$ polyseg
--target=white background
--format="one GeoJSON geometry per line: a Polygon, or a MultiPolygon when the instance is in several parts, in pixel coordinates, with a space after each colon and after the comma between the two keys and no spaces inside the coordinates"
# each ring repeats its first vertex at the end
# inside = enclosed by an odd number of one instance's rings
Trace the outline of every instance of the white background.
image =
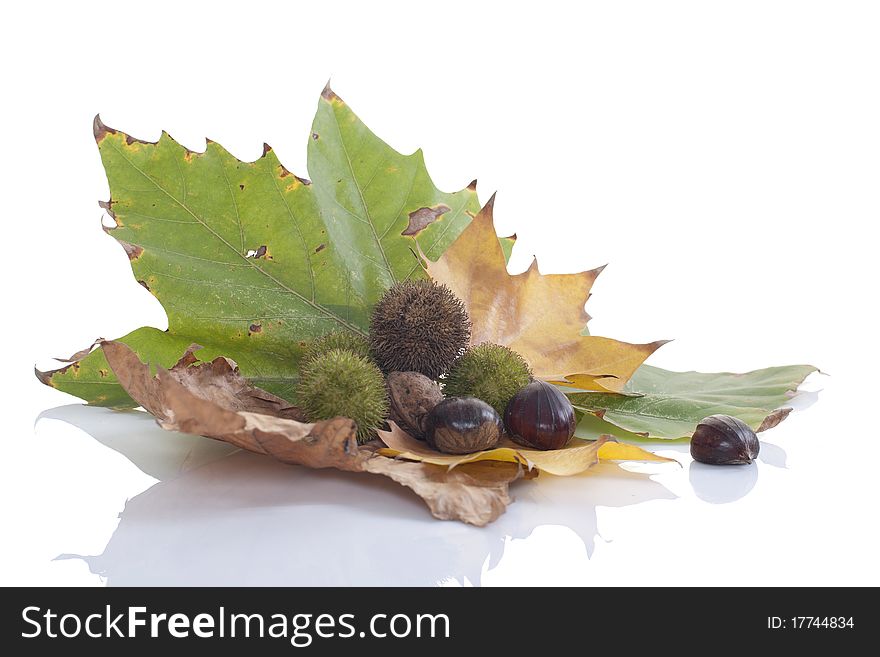
{"type": "Polygon", "coordinates": [[[3,352],[0,584],[248,583],[549,584],[879,584],[876,469],[877,265],[880,158],[880,12],[873,2],[544,2],[268,3],[16,3],[6,8],[0,31],[2,80],[3,352]],[[672,369],[735,370],[808,361],[831,375],[809,379],[820,400],[764,436],[763,461],[745,468],[700,468],[678,447],[660,447],[685,466],[638,467],[639,475],[611,465],[572,481],[546,478],[514,488],[517,500],[502,519],[486,530],[432,520],[417,499],[388,482],[286,467],[203,439],[166,435],[147,418],[73,406],[77,400],[39,385],[31,371],[102,336],[114,338],[144,324],[166,327],[160,304],[133,280],[125,254],[100,228],[98,201],[109,193],[91,131],[92,116],[138,137],[155,140],[163,128],[189,148],[202,150],[207,135],[243,159],[255,159],[268,141],[288,168],[305,176],[306,140],[319,93],[327,80],[377,134],[403,153],[422,146],[432,178],[444,190],[458,189],[477,176],[482,201],[495,189],[498,231],[520,235],[510,270],[521,271],[535,253],[544,272],[573,271],[608,263],[589,304],[592,333],[631,341],[676,338],[649,361],[672,369]]]}

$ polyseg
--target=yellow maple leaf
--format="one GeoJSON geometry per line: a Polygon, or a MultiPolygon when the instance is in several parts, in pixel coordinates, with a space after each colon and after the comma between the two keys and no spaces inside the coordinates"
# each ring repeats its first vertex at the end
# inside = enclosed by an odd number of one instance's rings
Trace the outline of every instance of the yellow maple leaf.
{"type": "Polygon", "coordinates": [[[535,376],[588,390],[619,392],[642,362],[667,341],[658,341],[646,344],[631,344],[603,337],[580,335],[590,316],[584,311],[591,287],[602,268],[571,274],[540,274],[536,258],[525,273],[514,275],[508,273],[504,254],[495,232],[493,218],[494,195],[456,240],[436,262],[423,258],[428,276],[447,286],[464,302],[472,323],[471,344],[490,342],[507,346],[521,354],[530,363],[535,376]]]}
{"type": "Polygon", "coordinates": [[[506,438],[495,448],[462,455],[450,455],[434,450],[426,443],[416,439],[404,431],[394,421],[389,421],[390,431],[378,430],[378,435],[386,447],[377,451],[381,455],[454,468],[459,465],[479,461],[494,461],[519,463],[523,466],[558,476],[570,476],[580,474],[602,460],[618,460],[674,462],[674,459],[663,457],[631,444],[619,443],[610,435],[603,435],[593,442],[573,437],[566,446],[560,449],[544,451],[526,448],[516,444],[506,438]]]}

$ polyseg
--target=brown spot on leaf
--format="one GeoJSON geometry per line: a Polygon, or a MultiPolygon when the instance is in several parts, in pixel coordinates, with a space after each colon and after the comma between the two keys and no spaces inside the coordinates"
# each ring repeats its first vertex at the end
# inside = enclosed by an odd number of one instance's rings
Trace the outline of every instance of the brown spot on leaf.
{"type": "Polygon", "coordinates": [[[261,325],[256,323],[252,323],[249,327],[249,330],[248,335],[259,333],[263,330],[261,325]]]}
{"type": "Polygon", "coordinates": [[[263,154],[261,154],[265,157],[268,153],[272,151],[272,148],[269,144],[265,143],[263,145],[263,154]]]}
{"type": "Polygon", "coordinates": [[[112,205],[116,202],[112,200],[106,201],[98,201],[99,206],[106,211],[108,215],[113,221],[114,225],[110,226],[104,224],[103,216],[101,222],[102,228],[107,235],[113,230],[114,230],[122,225],[121,221],[118,218],[112,208],[112,205]]]}
{"type": "Polygon", "coordinates": [[[239,189],[243,191],[245,189],[245,185],[243,184],[239,184],[239,189]]]}
{"type": "Polygon", "coordinates": [[[70,367],[69,365],[59,369],[50,371],[42,371],[34,367],[34,373],[37,379],[42,383],[51,387],[55,387],[52,378],[54,374],[62,374],[70,367]]]}
{"type": "Polygon", "coordinates": [[[783,408],[775,410],[766,417],[756,431],[757,432],[762,432],[778,425],[792,412],[793,408],[783,408]]]}
{"type": "MultiPolygon", "coordinates": [[[[96,115],[93,121],[93,132],[96,142],[100,143],[108,134],[118,134],[118,131],[105,125],[100,119],[100,115],[96,115]]],[[[125,136],[126,145],[130,146],[134,144],[153,145],[159,142],[152,142],[147,140],[139,139],[125,133],[121,133],[125,136]]]]}
{"type": "Polygon", "coordinates": [[[266,255],[268,251],[267,246],[263,245],[261,245],[256,251],[254,255],[255,258],[264,258],[266,255]]]}
{"type": "Polygon", "coordinates": [[[150,288],[147,283],[143,280],[138,280],[137,282],[143,287],[147,290],[150,291],[150,288]]]}
{"type": "Polygon", "coordinates": [[[125,133],[125,140],[127,145],[131,146],[135,144],[148,145],[154,145],[159,142],[153,142],[133,137],[132,135],[125,133]]]}
{"type": "Polygon", "coordinates": [[[108,370],[104,369],[99,369],[99,374],[101,378],[105,378],[109,375],[108,370]]]}
{"type": "Polygon", "coordinates": [[[318,133],[313,132],[311,135],[312,139],[314,140],[318,140],[319,138],[319,137],[318,133]]]}
{"type": "Polygon", "coordinates": [[[122,246],[124,250],[130,261],[134,261],[138,259],[142,254],[144,250],[143,248],[139,246],[122,240],[118,240],[122,246]]]}
{"type": "Polygon", "coordinates": [[[445,213],[451,211],[448,206],[441,204],[433,208],[427,207],[423,207],[408,214],[409,222],[407,227],[401,234],[405,236],[413,236],[418,234],[428,226],[436,221],[445,213]]]}
{"type": "Polygon", "coordinates": [[[322,243],[315,249],[315,253],[319,253],[320,252],[326,248],[326,244],[322,243]]]}
{"type": "Polygon", "coordinates": [[[311,180],[297,176],[295,176],[296,178],[301,184],[306,185],[312,185],[311,180]]]}
{"type": "Polygon", "coordinates": [[[331,90],[329,81],[328,81],[321,93],[322,98],[327,99],[325,100],[331,101],[335,100],[342,101],[336,93],[331,90]]]}
{"type": "Polygon", "coordinates": [[[108,201],[99,201],[98,205],[108,213],[111,218],[116,219],[116,215],[112,208],[113,204],[117,202],[111,199],[108,201]]]}
{"type": "Polygon", "coordinates": [[[474,179],[468,184],[467,189],[471,191],[476,191],[477,185],[477,179],[474,179]]]}
{"type": "Polygon", "coordinates": [[[95,115],[93,122],[93,133],[97,142],[100,143],[107,134],[115,134],[117,131],[105,125],[101,120],[100,115],[95,115]]]}
{"type": "Polygon", "coordinates": [[[286,169],[283,165],[279,165],[280,167],[281,172],[279,177],[282,178],[286,177],[291,175],[290,171],[286,169]]]}

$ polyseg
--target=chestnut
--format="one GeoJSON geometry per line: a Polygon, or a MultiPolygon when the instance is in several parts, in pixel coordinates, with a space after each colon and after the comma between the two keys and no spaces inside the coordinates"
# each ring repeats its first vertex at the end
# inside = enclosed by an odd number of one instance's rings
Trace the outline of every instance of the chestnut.
{"type": "Polygon", "coordinates": [[[574,434],[577,423],[573,406],[565,395],[555,386],[540,380],[534,380],[515,394],[508,404],[505,412],[504,421],[508,433],[513,441],[528,447],[541,450],[558,449],[564,447],[574,434]]]}
{"type": "Polygon", "coordinates": [[[746,424],[737,418],[727,415],[712,415],[701,420],[691,438],[690,452],[694,460],[704,463],[721,465],[734,464],[749,464],[758,456],[760,446],[757,434],[746,424]]]}
{"type": "Polygon", "coordinates": [[[389,419],[395,422],[405,431],[415,438],[424,440],[424,421],[429,411],[443,399],[443,393],[439,385],[421,373],[415,372],[392,372],[387,375],[386,384],[390,406],[389,419]]]}
{"type": "Polygon", "coordinates": [[[500,440],[503,430],[502,420],[496,411],[487,403],[474,397],[453,397],[441,401],[428,413],[424,420],[425,440],[433,448],[439,451],[452,454],[467,454],[478,451],[494,448],[500,440]]]}

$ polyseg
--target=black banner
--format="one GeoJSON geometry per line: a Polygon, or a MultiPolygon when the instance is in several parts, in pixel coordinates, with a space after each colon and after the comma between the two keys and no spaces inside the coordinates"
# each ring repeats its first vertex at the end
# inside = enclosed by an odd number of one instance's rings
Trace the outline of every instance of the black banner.
{"type": "Polygon", "coordinates": [[[39,648],[38,654],[57,654],[64,648],[83,649],[90,655],[116,654],[130,647],[161,649],[164,655],[189,654],[200,648],[219,654],[254,650],[254,654],[269,655],[297,653],[334,654],[365,648],[396,654],[439,654],[444,650],[488,647],[495,651],[558,653],[568,649],[587,654],[600,648],[630,653],[634,647],[670,649],[685,654],[723,646],[748,648],[808,646],[813,649],[851,646],[872,631],[873,589],[640,589],[636,588],[542,589],[425,589],[311,588],[67,589],[4,589],[0,620],[4,653],[17,655],[39,648]]]}

